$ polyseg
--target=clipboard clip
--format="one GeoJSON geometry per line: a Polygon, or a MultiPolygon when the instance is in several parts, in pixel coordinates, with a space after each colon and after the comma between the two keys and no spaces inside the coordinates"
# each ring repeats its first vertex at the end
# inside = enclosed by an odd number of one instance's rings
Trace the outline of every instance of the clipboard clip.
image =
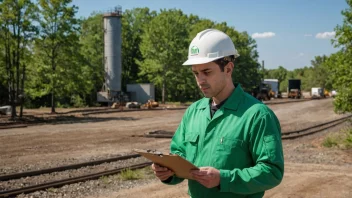
{"type": "Polygon", "coordinates": [[[155,150],[147,149],[146,151],[149,153],[156,155],[160,156],[158,157],[163,157],[163,153],[159,151],[155,150]]]}

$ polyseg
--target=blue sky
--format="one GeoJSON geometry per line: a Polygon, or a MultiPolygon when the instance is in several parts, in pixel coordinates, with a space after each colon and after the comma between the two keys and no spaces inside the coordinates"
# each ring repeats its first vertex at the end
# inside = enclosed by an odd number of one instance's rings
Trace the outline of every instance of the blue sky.
{"type": "Polygon", "coordinates": [[[79,7],[77,17],[87,17],[94,11],[106,11],[118,5],[122,6],[122,10],[131,9],[138,7],[148,7],[152,10],[158,11],[163,8],[175,8],[180,9],[186,14],[195,14],[202,18],[206,18],[218,22],[225,22],[239,31],[245,31],[257,41],[259,56],[258,62],[265,61],[265,67],[268,69],[278,68],[280,65],[289,70],[306,66],[310,66],[310,61],[314,59],[314,56],[323,55],[328,55],[337,51],[331,44],[331,40],[334,34],[334,29],[337,24],[342,24],[343,18],[341,14],[341,10],[349,8],[345,0],[210,0],[123,0],[119,1],[115,0],[73,0],[73,3],[79,7]]]}

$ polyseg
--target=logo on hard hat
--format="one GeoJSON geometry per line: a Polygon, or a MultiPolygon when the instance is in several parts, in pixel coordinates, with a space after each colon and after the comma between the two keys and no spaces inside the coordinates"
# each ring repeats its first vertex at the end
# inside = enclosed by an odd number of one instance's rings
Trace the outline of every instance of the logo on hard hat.
{"type": "Polygon", "coordinates": [[[199,48],[196,46],[194,46],[190,49],[191,53],[189,54],[194,55],[198,55],[199,53],[199,48]]]}

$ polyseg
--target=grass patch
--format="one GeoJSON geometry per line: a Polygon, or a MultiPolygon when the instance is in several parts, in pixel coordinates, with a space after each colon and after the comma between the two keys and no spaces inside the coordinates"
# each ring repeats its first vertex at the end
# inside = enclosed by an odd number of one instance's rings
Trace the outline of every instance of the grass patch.
{"type": "Polygon", "coordinates": [[[142,169],[133,170],[127,169],[121,172],[118,176],[119,179],[124,180],[133,180],[144,179],[148,179],[154,177],[154,175],[150,167],[151,166],[149,166],[142,169]]]}
{"type": "Polygon", "coordinates": [[[342,130],[338,133],[330,135],[324,139],[324,140],[322,143],[323,146],[328,148],[337,147],[343,149],[352,149],[352,128],[350,129],[346,129],[342,130]]]}
{"type": "Polygon", "coordinates": [[[51,188],[53,187],[50,188],[45,191],[52,193],[56,193],[57,191],[57,189],[55,188],[51,188]]]}
{"type": "Polygon", "coordinates": [[[112,182],[111,181],[108,176],[103,176],[99,178],[104,184],[108,184],[112,182]]]}
{"type": "Polygon", "coordinates": [[[155,176],[150,166],[144,168],[135,170],[127,169],[123,170],[120,174],[117,174],[109,176],[103,176],[98,179],[104,184],[107,185],[114,182],[114,181],[119,180],[126,181],[130,180],[149,179],[155,178],[155,176]]]}

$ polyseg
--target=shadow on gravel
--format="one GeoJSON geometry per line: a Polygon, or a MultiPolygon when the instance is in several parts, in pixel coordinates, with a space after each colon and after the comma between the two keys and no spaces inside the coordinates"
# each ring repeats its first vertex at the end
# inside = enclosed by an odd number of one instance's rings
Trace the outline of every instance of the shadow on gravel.
{"type": "MultiPolygon", "coordinates": [[[[73,110],[66,112],[59,112],[56,114],[60,115],[63,115],[77,113],[85,113],[89,112],[102,111],[111,109],[107,107],[105,108],[101,108],[87,109],[73,110]]],[[[51,113],[47,113],[45,114],[49,114],[51,113]]]]}
{"type": "Polygon", "coordinates": [[[95,117],[75,116],[73,115],[65,116],[58,114],[54,116],[47,116],[39,117],[31,115],[27,115],[22,118],[18,118],[14,120],[9,120],[5,122],[0,123],[0,126],[9,126],[7,127],[15,126],[20,124],[29,125],[27,126],[33,125],[52,124],[56,125],[57,124],[67,124],[84,123],[88,123],[101,122],[117,120],[132,121],[140,120],[138,118],[128,117],[105,117],[103,118],[99,117],[95,117]]]}

